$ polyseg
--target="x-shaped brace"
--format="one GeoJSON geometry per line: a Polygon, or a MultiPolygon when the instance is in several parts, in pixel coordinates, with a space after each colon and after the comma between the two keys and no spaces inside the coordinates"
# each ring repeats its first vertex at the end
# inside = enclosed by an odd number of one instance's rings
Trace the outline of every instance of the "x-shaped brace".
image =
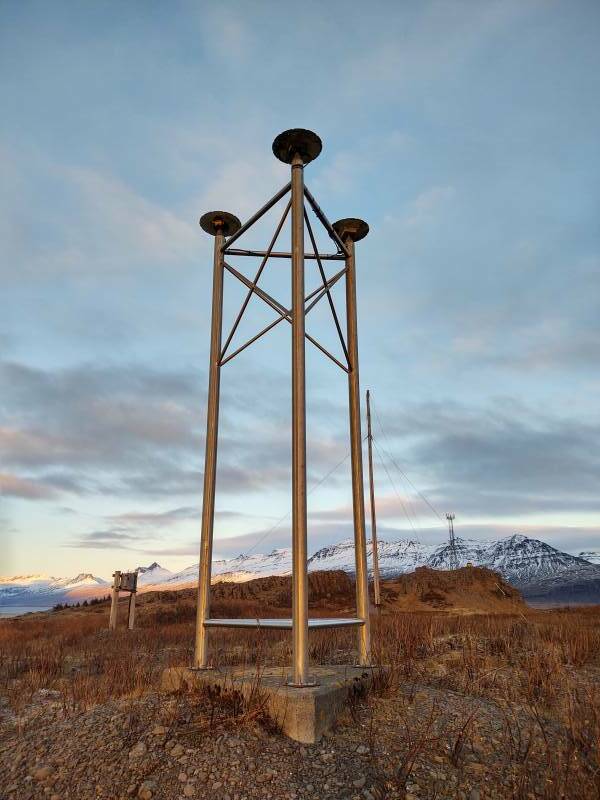
{"type": "MultiPolygon", "coordinates": [[[[282,321],[287,320],[291,325],[292,321],[292,309],[287,309],[270,295],[229,264],[224,261],[224,267],[250,290],[250,292],[255,294],[280,315],[271,323],[226,358],[223,358],[225,350],[221,353],[220,366],[226,363],[282,321]]],[[[307,314],[330,289],[346,272],[345,267],[330,279],[314,290],[305,298],[305,303],[312,301],[305,309],[305,314],[307,314]]],[[[348,374],[350,368],[341,362],[309,334],[305,332],[305,338],[348,374]]]]}

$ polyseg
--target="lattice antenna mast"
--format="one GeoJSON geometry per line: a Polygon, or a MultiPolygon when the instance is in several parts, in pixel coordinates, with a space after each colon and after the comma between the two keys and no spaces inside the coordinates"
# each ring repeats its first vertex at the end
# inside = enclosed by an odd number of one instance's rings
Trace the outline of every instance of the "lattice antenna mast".
{"type": "Polygon", "coordinates": [[[458,569],[458,557],[454,529],[454,525],[455,513],[446,513],[446,519],[448,520],[449,530],[449,543],[450,565],[450,569],[458,569]]]}

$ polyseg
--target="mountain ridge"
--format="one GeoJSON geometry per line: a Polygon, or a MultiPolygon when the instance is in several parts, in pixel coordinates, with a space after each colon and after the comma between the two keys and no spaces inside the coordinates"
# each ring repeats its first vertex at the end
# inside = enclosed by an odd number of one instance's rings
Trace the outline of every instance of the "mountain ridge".
{"type": "MultiPolygon", "coordinates": [[[[497,572],[507,581],[524,592],[549,601],[568,586],[568,597],[586,596],[588,602],[600,602],[600,564],[559,550],[541,540],[515,534],[505,538],[480,540],[457,537],[456,550],[458,566],[482,566],[497,572]]],[[[0,579],[0,605],[49,605],[59,602],[72,602],[106,594],[111,583],[90,573],[81,573],[71,578],[57,578],[33,574],[0,579]]],[[[383,578],[395,577],[424,566],[440,570],[451,569],[451,551],[448,543],[434,545],[407,538],[393,541],[379,540],[378,545],[380,572],[383,578]]],[[[291,574],[292,560],[291,548],[275,548],[268,554],[241,554],[232,558],[214,560],[212,572],[214,582],[243,582],[257,578],[291,574]]],[[[194,564],[175,573],[155,561],[147,566],[136,566],[140,591],[173,590],[197,586],[198,565],[194,564]]],[[[308,572],[338,570],[352,574],[354,570],[354,541],[346,539],[320,548],[308,560],[308,572]]],[[[370,540],[367,544],[368,562],[372,561],[370,540]]]]}

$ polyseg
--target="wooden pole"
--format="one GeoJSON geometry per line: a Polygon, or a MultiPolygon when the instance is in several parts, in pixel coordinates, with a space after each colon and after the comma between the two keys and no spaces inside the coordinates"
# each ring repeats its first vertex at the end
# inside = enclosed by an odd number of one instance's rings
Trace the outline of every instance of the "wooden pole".
{"type": "Polygon", "coordinates": [[[109,630],[115,630],[117,626],[117,618],[118,608],[119,590],[121,575],[121,571],[116,571],[113,575],[113,580],[111,606],[109,622],[109,630]]]}
{"type": "Polygon", "coordinates": [[[130,595],[129,604],[128,627],[129,630],[133,630],[134,628],[135,611],[136,593],[131,591],[130,595]]]}

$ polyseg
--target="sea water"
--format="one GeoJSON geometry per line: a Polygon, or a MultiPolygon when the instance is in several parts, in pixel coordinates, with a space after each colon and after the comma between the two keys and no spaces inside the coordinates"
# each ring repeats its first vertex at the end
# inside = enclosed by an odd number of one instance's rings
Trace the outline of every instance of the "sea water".
{"type": "Polygon", "coordinates": [[[29,613],[49,610],[52,607],[44,606],[0,606],[0,618],[4,618],[18,616],[29,613]]]}

